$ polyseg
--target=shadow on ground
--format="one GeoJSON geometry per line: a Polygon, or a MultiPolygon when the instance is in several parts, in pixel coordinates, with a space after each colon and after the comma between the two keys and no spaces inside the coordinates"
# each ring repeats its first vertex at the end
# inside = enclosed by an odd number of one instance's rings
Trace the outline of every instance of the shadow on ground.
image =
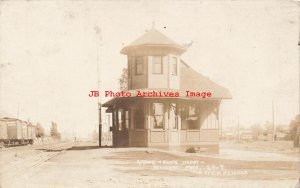
{"type": "Polygon", "coordinates": [[[35,149],[38,150],[48,152],[59,152],[64,150],[62,149],[35,149]]]}
{"type": "Polygon", "coordinates": [[[103,147],[95,146],[75,146],[66,150],[91,150],[95,149],[108,148],[113,148],[110,146],[101,146],[103,147]]]}

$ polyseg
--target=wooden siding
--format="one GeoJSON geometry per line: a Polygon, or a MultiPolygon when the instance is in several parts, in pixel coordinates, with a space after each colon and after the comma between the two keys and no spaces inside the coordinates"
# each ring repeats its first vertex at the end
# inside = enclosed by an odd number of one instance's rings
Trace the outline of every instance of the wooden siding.
{"type": "Polygon", "coordinates": [[[146,130],[130,130],[129,133],[129,146],[147,146],[148,140],[148,131],[146,130]]]}

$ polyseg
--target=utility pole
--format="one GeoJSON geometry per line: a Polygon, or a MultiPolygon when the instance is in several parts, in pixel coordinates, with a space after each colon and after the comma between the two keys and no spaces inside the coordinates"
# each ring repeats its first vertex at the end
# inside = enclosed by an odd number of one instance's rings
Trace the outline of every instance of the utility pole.
{"type": "Polygon", "coordinates": [[[102,133],[102,122],[101,107],[101,103],[98,103],[99,111],[99,147],[101,147],[102,133]]]}
{"type": "MultiPolygon", "coordinates": [[[[298,101],[299,105],[298,110],[298,116],[300,113],[300,29],[299,27],[299,31],[298,46],[298,59],[299,63],[298,72],[299,76],[298,81],[299,86],[298,93],[298,101]]],[[[298,136],[298,141],[297,145],[299,146],[300,136],[300,128],[298,124],[297,126],[297,135],[295,136],[298,136]]],[[[300,15],[298,12],[299,17],[298,21],[298,25],[299,25],[300,19],[300,15]]],[[[298,0],[297,5],[300,6],[300,2],[298,0]]]]}
{"type": "MultiPolygon", "coordinates": [[[[299,88],[298,93],[298,104],[299,102],[298,111],[299,115],[300,113],[300,30],[299,32],[298,47],[298,51],[299,51],[298,55],[298,59],[299,63],[298,72],[299,76],[298,81],[299,88]]],[[[299,23],[300,21],[300,14],[299,16],[299,23]]]]}
{"type": "Polygon", "coordinates": [[[237,122],[238,126],[238,142],[240,142],[240,128],[239,117],[239,113],[238,115],[237,119],[238,118],[237,122]]]}
{"type": "Polygon", "coordinates": [[[223,136],[223,132],[222,128],[223,130],[222,121],[222,112],[221,103],[220,101],[219,108],[219,118],[218,125],[219,123],[218,127],[220,130],[220,138],[222,141],[223,136]]]}
{"type": "Polygon", "coordinates": [[[18,103],[17,116],[18,120],[19,118],[19,101],[18,103]]]}
{"type": "Polygon", "coordinates": [[[101,147],[102,133],[102,120],[101,107],[101,103],[100,86],[101,83],[100,78],[100,72],[99,68],[100,66],[99,49],[99,45],[100,47],[102,42],[101,27],[100,29],[97,25],[94,29],[95,29],[97,36],[97,68],[97,82],[99,95],[98,96],[98,109],[99,121],[98,119],[99,127],[98,125],[99,131],[99,147],[101,147]]]}
{"type": "Polygon", "coordinates": [[[274,102],[272,99],[272,140],[274,143],[275,139],[275,129],[274,114],[274,102]]]}

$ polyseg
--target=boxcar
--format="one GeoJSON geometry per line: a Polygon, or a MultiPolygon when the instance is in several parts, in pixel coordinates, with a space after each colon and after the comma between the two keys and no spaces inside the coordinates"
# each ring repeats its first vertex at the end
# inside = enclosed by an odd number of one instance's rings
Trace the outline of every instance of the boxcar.
{"type": "Polygon", "coordinates": [[[7,121],[7,131],[9,142],[9,144],[23,144],[23,126],[21,121],[19,120],[15,120],[13,121],[7,121]]]}
{"type": "Polygon", "coordinates": [[[27,129],[28,134],[27,132],[28,136],[27,134],[28,138],[28,140],[30,144],[33,144],[34,140],[36,137],[35,130],[35,126],[31,124],[28,124],[27,129]]]}
{"type": "Polygon", "coordinates": [[[35,126],[32,125],[28,123],[28,122],[13,118],[3,118],[1,119],[0,120],[0,126],[1,124],[0,131],[0,142],[4,143],[4,145],[20,145],[31,144],[34,142],[35,136],[35,126]]]}
{"type": "Polygon", "coordinates": [[[6,122],[0,119],[0,145],[4,145],[4,144],[7,140],[8,139],[7,130],[7,126],[6,122]]]}

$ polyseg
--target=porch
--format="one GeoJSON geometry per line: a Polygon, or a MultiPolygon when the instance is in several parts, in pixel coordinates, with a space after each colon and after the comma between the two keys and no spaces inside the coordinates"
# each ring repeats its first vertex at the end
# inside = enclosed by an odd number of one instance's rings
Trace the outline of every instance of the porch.
{"type": "Polygon", "coordinates": [[[168,149],[185,150],[192,146],[204,147],[208,149],[218,150],[219,132],[219,122],[218,117],[220,100],[187,100],[178,98],[174,99],[166,98],[118,98],[107,110],[108,113],[112,113],[113,147],[156,147],[168,149]]]}

